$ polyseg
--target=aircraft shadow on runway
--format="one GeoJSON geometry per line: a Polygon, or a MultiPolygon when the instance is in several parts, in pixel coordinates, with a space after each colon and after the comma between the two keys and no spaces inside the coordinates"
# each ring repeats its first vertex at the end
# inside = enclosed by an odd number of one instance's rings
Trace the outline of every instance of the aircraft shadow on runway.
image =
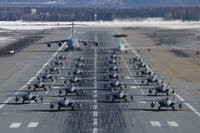
{"type": "Polygon", "coordinates": [[[20,112],[29,113],[42,112],[42,113],[57,112],[92,112],[87,110],[89,109],[83,108],[85,109],[75,109],[73,110],[65,108],[67,109],[65,109],[63,108],[59,110],[55,109],[40,109],[26,110],[20,110],[20,112]]]}
{"type": "Polygon", "coordinates": [[[63,51],[51,50],[27,50],[22,52],[32,53],[30,52],[34,53],[38,53],[36,52],[40,53],[38,52],[45,53],[43,52],[50,53],[61,52],[65,52],[67,51],[63,51]]]}

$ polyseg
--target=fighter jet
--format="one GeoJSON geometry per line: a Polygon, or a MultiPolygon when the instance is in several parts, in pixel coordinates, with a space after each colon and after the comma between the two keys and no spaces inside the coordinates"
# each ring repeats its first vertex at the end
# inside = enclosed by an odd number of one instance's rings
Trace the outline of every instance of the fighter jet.
{"type": "Polygon", "coordinates": [[[114,60],[118,60],[122,58],[116,54],[111,54],[110,56],[106,58],[108,60],[106,61],[114,60]]]}
{"type": "Polygon", "coordinates": [[[71,65],[72,70],[74,68],[78,69],[76,68],[83,69],[87,69],[91,66],[95,66],[93,64],[85,63],[83,63],[78,61],[76,62],[69,62],[73,65],[71,65]]]}
{"type": "Polygon", "coordinates": [[[78,57],[76,60],[79,62],[85,62],[87,60],[83,57],[78,57]]]}
{"type": "Polygon", "coordinates": [[[124,69],[135,70],[134,68],[128,67],[129,68],[125,67],[120,67],[114,64],[112,64],[107,66],[101,65],[104,67],[102,67],[104,70],[104,72],[109,73],[114,72],[121,73],[124,69]]]}
{"type": "Polygon", "coordinates": [[[121,58],[122,57],[115,55],[117,54],[112,54],[107,58],[110,59],[108,58],[112,59],[116,59],[116,60],[121,58]]]}
{"type": "Polygon", "coordinates": [[[118,73],[122,71],[123,70],[118,67],[119,66],[113,65],[108,65],[110,66],[106,66],[105,71],[105,72],[109,72],[107,73],[112,72],[118,72],[118,73]]]}
{"type": "Polygon", "coordinates": [[[78,62],[76,63],[71,67],[75,66],[73,67],[78,68],[82,68],[87,65],[83,65],[83,63],[79,62],[78,62]]]}
{"type": "Polygon", "coordinates": [[[60,70],[67,70],[71,71],[72,74],[76,76],[81,76],[88,75],[90,73],[94,73],[94,71],[84,69],[84,70],[81,68],[73,67],[71,68],[63,68],[60,70]]]}
{"type": "Polygon", "coordinates": [[[72,61],[77,62],[86,63],[86,61],[93,60],[93,58],[89,57],[86,58],[82,56],[81,56],[77,58],[72,61]]]}
{"type": "Polygon", "coordinates": [[[117,61],[117,59],[110,58],[105,61],[105,65],[111,65],[116,64],[114,65],[119,64],[121,63],[117,61]]]}
{"type": "Polygon", "coordinates": [[[145,66],[145,67],[141,69],[136,72],[136,75],[140,77],[145,76],[149,76],[153,74],[153,71],[147,66],[145,66]]]}
{"type": "Polygon", "coordinates": [[[175,106],[179,106],[177,107],[181,109],[182,107],[182,102],[175,101],[175,96],[171,99],[168,97],[156,100],[151,102],[150,106],[152,107],[150,108],[154,108],[156,104],[158,106],[158,110],[162,110],[160,109],[164,107],[166,108],[169,109],[167,108],[172,108],[173,112],[175,110],[175,106]]]}
{"type": "Polygon", "coordinates": [[[47,82],[52,82],[56,80],[57,78],[57,77],[47,73],[40,73],[42,74],[38,75],[38,79],[37,77],[38,81],[47,82]]]}
{"type": "Polygon", "coordinates": [[[50,104],[50,109],[52,109],[56,106],[54,105],[57,105],[58,112],[59,110],[60,112],[61,108],[68,108],[72,110],[80,109],[82,107],[83,103],[92,103],[92,101],[86,100],[72,100],[68,99],[65,97],[62,99],[57,99],[59,100],[52,101],[49,103],[46,104],[50,104]]]}
{"type": "Polygon", "coordinates": [[[143,62],[139,62],[135,64],[134,67],[136,70],[142,69],[146,67],[146,64],[143,62]]]}
{"type": "Polygon", "coordinates": [[[129,98],[131,100],[133,100],[133,95],[131,95],[124,92],[126,91],[120,90],[118,91],[112,91],[112,93],[111,93],[107,96],[107,100],[112,100],[110,101],[115,102],[117,100],[125,100],[123,101],[128,102],[129,98]]]}
{"type": "Polygon", "coordinates": [[[64,55],[60,55],[60,56],[55,57],[55,61],[56,60],[66,61],[67,59],[64,55]]]}
{"type": "Polygon", "coordinates": [[[106,84],[105,83],[104,88],[108,86],[109,85],[112,87],[121,87],[122,84],[119,80],[115,79],[110,79],[109,84],[106,84]]]}
{"type": "Polygon", "coordinates": [[[131,59],[129,59],[130,64],[131,63],[142,62],[144,61],[139,57],[137,56],[131,59]]]}
{"type": "Polygon", "coordinates": [[[69,94],[74,94],[81,95],[85,93],[85,90],[80,88],[79,86],[79,88],[74,86],[70,84],[69,85],[65,84],[64,86],[55,86],[52,88],[58,90],[58,92],[60,95],[64,92],[63,91],[65,92],[65,96],[67,96],[69,94]]]}
{"type": "Polygon", "coordinates": [[[57,67],[61,67],[59,66],[63,67],[64,65],[64,63],[60,60],[53,60],[50,64],[52,65],[50,66],[57,67]]]}
{"type": "Polygon", "coordinates": [[[167,84],[163,82],[159,83],[158,84],[158,85],[154,87],[149,89],[149,94],[152,94],[154,91],[156,97],[159,93],[162,94],[166,94],[168,97],[171,90],[172,95],[173,93],[174,95],[175,91],[174,89],[170,89],[169,87],[169,83],[167,84]]]}
{"type": "Polygon", "coordinates": [[[124,79],[124,75],[123,75],[116,71],[108,71],[106,72],[101,72],[97,73],[97,75],[103,77],[104,80],[114,79],[121,80],[119,79],[124,79]]]}
{"type": "Polygon", "coordinates": [[[51,86],[51,85],[43,82],[41,81],[36,80],[31,84],[29,84],[28,89],[32,89],[32,87],[34,91],[38,90],[41,89],[39,90],[43,89],[44,91],[48,91],[47,90],[48,87],[50,90],[51,86]]]}
{"type": "MultiPolygon", "coordinates": [[[[15,95],[14,94],[15,98],[15,102],[19,102],[20,99],[22,99],[22,103],[25,103],[25,101],[28,101],[29,104],[31,101],[35,101],[36,104],[37,102],[37,97],[38,97],[35,93],[29,92],[20,92],[18,93],[15,95]]],[[[41,99],[42,101],[42,98],[41,99]]]]}
{"type": "Polygon", "coordinates": [[[149,85],[151,82],[151,84],[156,83],[158,82],[158,78],[157,75],[153,74],[155,75],[151,75],[140,82],[143,84],[149,85]]]}
{"type": "Polygon", "coordinates": [[[107,77],[111,79],[116,79],[120,80],[118,79],[123,78],[123,76],[115,71],[109,73],[107,73],[105,77],[104,75],[104,79],[108,78],[107,77]]]}
{"type": "Polygon", "coordinates": [[[79,78],[75,75],[73,73],[69,73],[69,76],[64,79],[68,79],[71,83],[78,83],[80,80],[80,78],[79,78]]]}
{"type": "MultiPolygon", "coordinates": [[[[72,68],[84,68],[88,66],[86,64],[79,61],[68,61],[63,63],[68,63],[72,64],[71,67],[72,68]]],[[[61,69],[65,69],[66,68],[61,68],[61,69]]],[[[68,69],[66,69],[66,70],[67,70],[68,69]]]]}
{"type": "Polygon", "coordinates": [[[64,77],[60,77],[61,80],[65,80],[64,81],[65,84],[70,83],[79,83],[80,85],[86,83],[87,80],[95,80],[92,78],[80,78],[76,75],[72,73],[69,73],[68,75],[64,77]]]}
{"type": "Polygon", "coordinates": [[[81,56],[81,57],[76,58],[72,60],[65,61],[65,63],[84,63],[86,60],[86,58],[85,58],[81,56]]]}
{"type": "Polygon", "coordinates": [[[58,74],[62,71],[58,69],[58,67],[51,66],[47,66],[46,70],[45,71],[46,73],[53,74],[58,74]]]}
{"type": "Polygon", "coordinates": [[[82,75],[80,76],[84,75],[84,71],[83,71],[78,68],[77,67],[74,71],[73,69],[73,74],[76,75],[82,75]]]}
{"type": "Polygon", "coordinates": [[[81,70],[80,68],[76,68],[73,70],[72,71],[73,74],[79,76],[77,75],[82,76],[86,76],[90,73],[94,73],[94,71],[88,70],[81,70]]]}
{"type": "Polygon", "coordinates": [[[130,84],[126,84],[124,83],[120,80],[116,79],[112,79],[108,78],[108,81],[103,80],[102,82],[102,80],[98,80],[99,85],[100,84],[103,84],[104,85],[104,89],[109,88],[107,89],[117,88],[121,88],[119,89],[123,88],[127,88],[127,85],[132,85],[130,84]]]}

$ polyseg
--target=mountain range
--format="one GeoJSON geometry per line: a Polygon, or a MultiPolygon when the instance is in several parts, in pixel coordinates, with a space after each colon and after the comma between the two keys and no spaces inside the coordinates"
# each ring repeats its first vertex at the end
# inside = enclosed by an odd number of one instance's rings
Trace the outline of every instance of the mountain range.
{"type": "Polygon", "coordinates": [[[164,7],[168,6],[172,7],[177,6],[200,6],[200,0],[0,0],[0,3],[8,4],[12,3],[13,4],[29,4],[54,5],[63,5],[71,7],[109,7],[113,8],[120,7],[164,7]]]}

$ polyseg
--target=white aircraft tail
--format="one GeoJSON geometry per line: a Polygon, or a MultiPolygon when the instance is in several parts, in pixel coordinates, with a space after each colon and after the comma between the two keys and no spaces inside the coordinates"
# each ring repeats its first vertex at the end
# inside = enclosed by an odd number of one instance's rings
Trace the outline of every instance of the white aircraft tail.
{"type": "Polygon", "coordinates": [[[72,22],[72,34],[71,32],[72,35],[72,39],[74,36],[74,22],[72,22]]]}

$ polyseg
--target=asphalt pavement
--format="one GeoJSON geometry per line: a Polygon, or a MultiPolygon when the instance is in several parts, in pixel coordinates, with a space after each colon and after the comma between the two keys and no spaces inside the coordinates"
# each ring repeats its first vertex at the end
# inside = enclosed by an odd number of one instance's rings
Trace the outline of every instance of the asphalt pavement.
{"type": "MultiPolygon", "coordinates": [[[[62,47],[55,46],[48,48],[44,45],[31,45],[18,53],[10,57],[4,57],[0,58],[0,74],[0,128],[3,133],[56,133],[95,133],[99,132],[114,133],[170,133],[186,133],[190,132],[195,133],[199,133],[200,126],[198,113],[198,109],[196,113],[191,108],[184,104],[182,109],[173,111],[171,109],[158,111],[157,108],[151,109],[149,100],[151,101],[159,98],[157,97],[148,95],[148,88],[153,86],[149,86],[141,85],[141,79],[144,77],[137,77],[133,65],[128,60],[136,56],[134,49],[128,51],[128,53],[123,53],[116,55],[119,56],[118,67],[123,71],[119,74],[123,75],[122,83],[127,85],[126,92],[130,94],[134,94],[133,100],[126,102],[112,102],[106,98],[104,94],[113,92],[109,88],[109,81],[104,78],[106,74],[105,69],[109,66],[104,63],[111,52],[109,48],[116,47],[118,43],[125,41],[118,38],[114,38],[113,35],[115,32],[109,29],[89,28],[76,29],[76,37],[81,40],[93,40],[99,42],[99,46],[95,46],[92,42],[86,46],[82,45],[82,51],[70,51],[64,52],[62,47]],[[49,109],[49,104],[44,104],[63,97],[54,95],[58,95],[58,91],[49,89],[48,91],[40,91],[36,94],[47,96],[42,101],[38,100],[38,103],[23,104],[17,103],[12,95],[19,90],[27,90],[27,84],[35,80],[38,74],[44,71],[45,67],[58,55],[62,55],[68,58],[65,65],[59,69],[67,68],[58,74],[57,73],[58,78],[55,82],[51,83],[53,86],[65,84],[63,80],[58,77],[67,76],[73,66],[73,61],[79,57],[83,57],[86,58],[85,68],[82,70],[89,71],[84,75],[78,77],[85,82],[81,84],[75,84],[73,85],[86,88],[84,94],[80,95],[69,95],[68,98],[78,100],[87,100],[92,102],[83,103],[83,106],[79,109],[75,110],[67,109],[62,109],[58,112],[57,108],[53,109],[49,109]],[[109,49],[102,52],[102,48],[109,49]],[[55,97],[49,97],[53,95],[55,97]]],[[[42,39],[38,42],[56,40],[70,37],[70,30],[56,30],[54,31],[45,31],[49,33],[42,39]]],[[[119,88],[112,88],[115,90],[119,90],[119,88]]],[[[196,109],[193,105],[192,108],[196,109]]]]}

